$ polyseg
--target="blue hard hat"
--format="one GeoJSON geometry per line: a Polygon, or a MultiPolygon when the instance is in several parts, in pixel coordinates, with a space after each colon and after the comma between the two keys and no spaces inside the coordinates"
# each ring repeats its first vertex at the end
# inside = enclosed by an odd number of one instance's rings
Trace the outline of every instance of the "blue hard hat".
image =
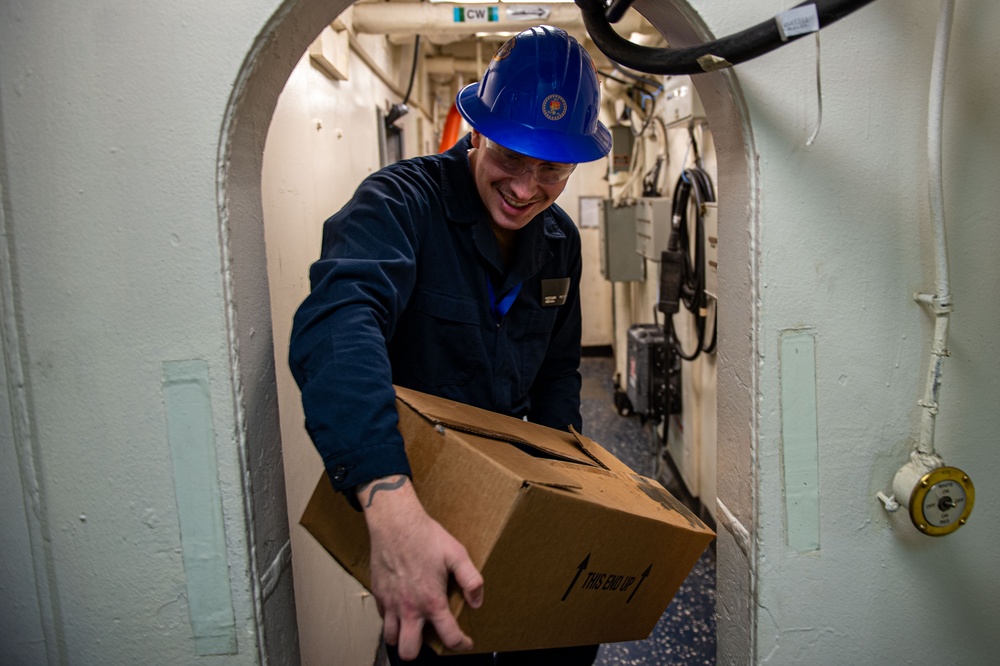
{"type": "Polygon", "coordinates": [[[590,55],[577,41],[563,30],[548,26],[529,28],[509,39],[494,55],[481,81],[465,86],[456,97],[457,109],[475,130],[512,151],[541,160],[564,163],[578,163],[596,160],[606,155],[612,147],[610,131],[599,120],[600,91],[594,63],[590,55]]]}

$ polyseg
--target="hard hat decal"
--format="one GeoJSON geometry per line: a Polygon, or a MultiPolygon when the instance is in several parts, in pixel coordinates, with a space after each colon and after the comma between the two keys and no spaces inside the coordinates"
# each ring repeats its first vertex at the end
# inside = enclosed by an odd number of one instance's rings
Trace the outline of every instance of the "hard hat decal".
{"type": "Polygon", "coordinates": [[[559,120],[564,117],[567,111],[567,102],[561,95],[555,94],[551,94],[545,98],[542,104],[542,111],[546,118],[553,121],[559,120]]]}
{"type": "Polygon", "coordinates": [[[502,60],[508,56],[509,56],[516,43],[516,35],[507,40],[500,48],[493,57],[493,60],[498,61],[502,60]]]}

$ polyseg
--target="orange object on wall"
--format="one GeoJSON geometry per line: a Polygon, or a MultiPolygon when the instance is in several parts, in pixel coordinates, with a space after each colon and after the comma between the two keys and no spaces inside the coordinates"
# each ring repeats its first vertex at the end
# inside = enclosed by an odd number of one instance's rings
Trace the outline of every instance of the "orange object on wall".
{"type": "Polygon", "coordinates": [[[442,133],[439,148],[439,152],[444,152],[453,146],[458,141],[462,118],[455,103],[453,102],[447,116],[442,133]]]}

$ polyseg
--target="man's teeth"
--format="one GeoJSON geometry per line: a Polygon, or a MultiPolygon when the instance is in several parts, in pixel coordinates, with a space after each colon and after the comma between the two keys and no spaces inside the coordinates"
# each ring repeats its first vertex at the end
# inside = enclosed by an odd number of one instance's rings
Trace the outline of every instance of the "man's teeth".
{"type": "Polygon", "coordinates": [[[509,197],[501,192],[501,195],[505,202],[513,207],[518,208],[525,208],[531,205],[530,203],[521,203],[514,200],[509,197]]]}

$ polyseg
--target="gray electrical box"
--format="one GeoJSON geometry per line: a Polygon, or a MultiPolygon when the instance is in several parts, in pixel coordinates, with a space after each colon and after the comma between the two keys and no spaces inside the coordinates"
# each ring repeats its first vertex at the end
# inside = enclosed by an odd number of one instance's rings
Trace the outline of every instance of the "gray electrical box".
{"type": "Polygon", "coordinates": [[[601,275],[608,281],[643,281],[645,277],[645,265],[643,257],[636,252],[636,205],[615,207],[612,199],[603,199],[599,224],[600,258],[601,275]]]}
{"type": "Polygon", "coordinates": [[[620,125],[613,125],[609,128],[612,136],[612,149],[610,155],[610,172],[613,174],[630,171],[632,163],[632,156],[635,137],[630,126],[620,125]]]}
{"type": "Polygon", "coordinates": [[[668,198],[658,198],[644,197],[639,200],[636,211],[637,250],[639,254],[648,259],[659,262],[661,258],[661,252],[667,249],[671,231],[672,201],[668,198]]]}

